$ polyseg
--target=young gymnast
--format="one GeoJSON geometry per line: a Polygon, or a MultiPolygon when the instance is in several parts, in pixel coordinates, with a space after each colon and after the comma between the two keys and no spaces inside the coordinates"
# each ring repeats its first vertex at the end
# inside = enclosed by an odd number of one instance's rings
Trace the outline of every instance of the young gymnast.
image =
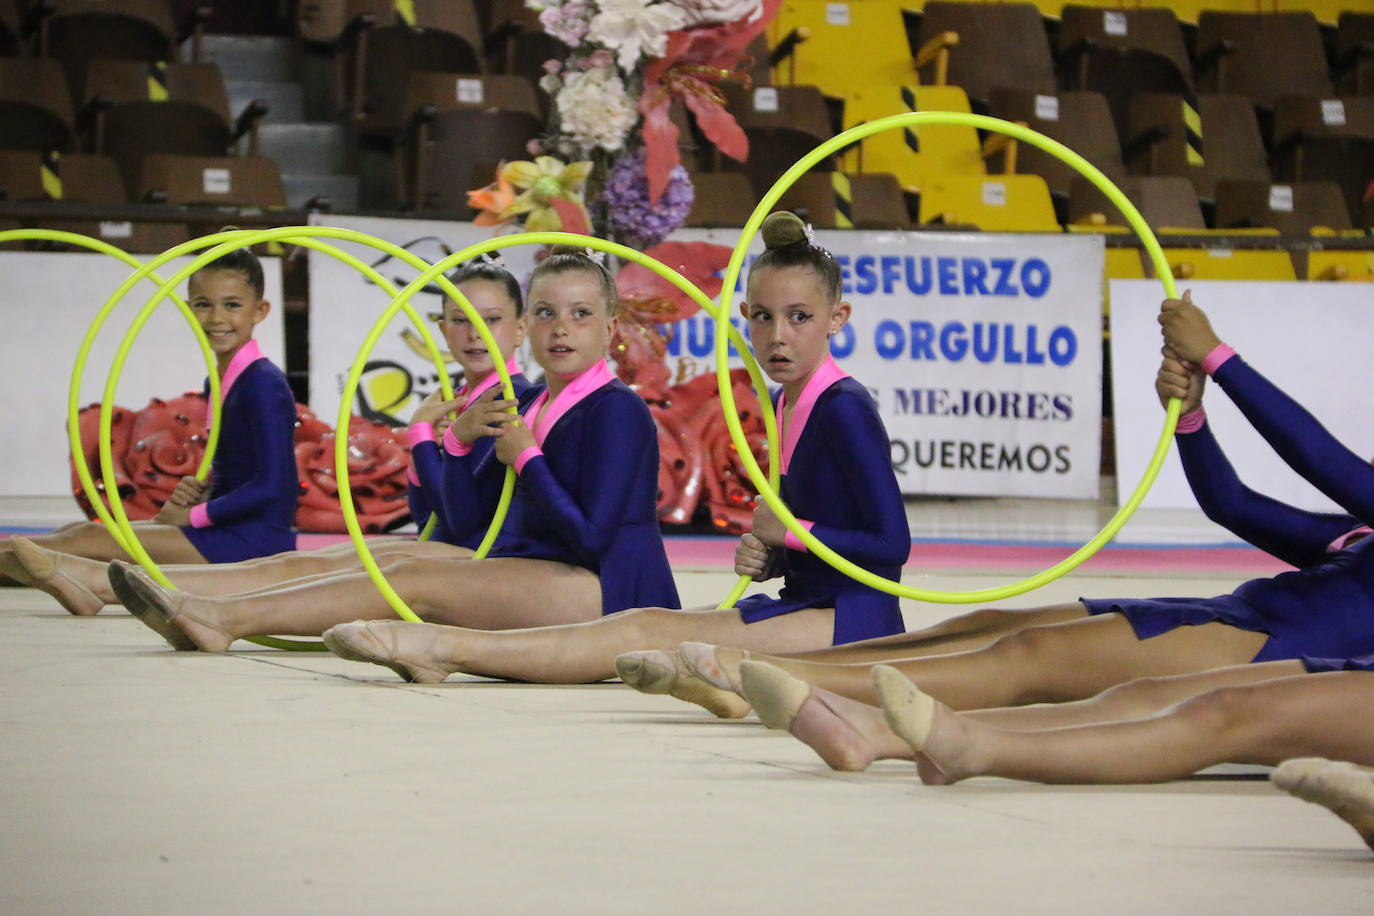
{"type": "MultiPolygon", "coordinates": [[[[153,521],[133,523],[142,546],[156,562],[174,564],[226,563],[293,549],[297,477],[294,453],[295,402],[284,373],[262,355],[252,332],[269,314],[261,265],[249,250],[242,249],[213,260],[189,278],[187,299],[214,352],[221,384],[221,434],[208,485],[186,476],[153,521]]],[[[129,557],[102,524],[84,521],[35,538],[13,538],[0,546],[0,571],[23,583],[57,594],[71,612],[83,615],[96,613],[106,601],[67,577],[64,570],[79,557],[101,562],[87,564],[103,573],[104,562],[129,557]]]]}
{"type": "MultiPolygon", "coordinates": [[[[778,401],[781,431],[782,498],[822,541],[882,577],[896,578],[910,548],[910,535],[881,420],[868,390],[840,370],[829,354],[829,341],[846,323],[851,307],[840,299],[840,273],[834,258],[811,242],[802,223],[791,213],[774,213],[763,223],[766,251],[752,266],[742,313],[748,321],[752,343],[765,373],[782,386],[778,401]]],[[[672,648],[686,638],[713,638],[773,650],[804,649],[899,632],[903,628],[897,600],[840,575],[805,551],[764,505],[755,511],[753,533],[743,536],[736,550],[736,570],[759,581],[784,575],[784,586],[779,597],[752,596],[733,609],[684,611],[642,606],[589,623],[497,633],[371,620],[337,627],[326,634],[326,643],[344,657],[386,665],[410,680],[437,680],[455,671],[540,682],[580,684],[613,676],[617,654],[642,646],[672,648]]],[[[650,658],[621,675],[668,690],[674,673],[650,658]]]]}
{"type": "MultiPolygon", "coordinates": [[[[548,386],[528,404],[519,422],[488,423],[495,444],[475,469],[472,451],[443,461],[442,513],[455,537],[465,537],[488,522],[480,513],[482,466],[495,462],[515,467],[520,479],[505,523],[489,558],[478,561],[426,556],[392,559],[382,566],[393,587],[420,616],[437,621],[486,628],[518,627],[590,619],[641,603],[676,604],[677,597],[656,521],[657,434],[646,404],[610,372],[605,357],[615,325],[615,287],[606,268],[579,249],[558,249],[536,268],[530,285],[528,311],[533,355],[544,369],[548,386]]],[[[126,576],[134,594],[125,604],[154,628],[169,627],[205,651],[225,651],[236,637],[267,634],[318,635],[335,624],[360,618],[388,618],[393,612],[365,574],[345,574],[233,596],[210,597],[163,590],[135,570],[126,576]]]]}
{"type": "MultiPolygon", "coordinates": [[[[764,659],[818,687],[871,704],[876,701],[869,669],[873,663],[891,662],[926,691],[956,710],[1078,700],[1137,678],[1179,675],[1233,665],[1291,659],[1311,659],[1360,657],[1374,652],[1374,576],[1374,539],[1366,538],[1374,511],[1374,467],[1342,446],[1310,415],[1220,342],[1201,310],[1186,297],[1163,303],[1160,319],[1168,347],[1156,384],[1162,398],[1182,397],[1186,408],[1176,439],[1192,487],[1207,515],[1253,544],[1299,567],[1297,571],[1245,583],[1231,594],[1210,598],[1091,600],[1045,612],[1063,622],[1026,626],[1011,612],[993,612],[987,629],[976,628],[977,617],[958,621],[921,645],[903,649],[882,644],[854,647],[836,665],[821,656],[764,659]],[[1252,492],[1241,483],[1207,427],[1201,404],[1204,371],[1210,372],[1255,427],[1291,467],[1350,513],[1308,513],[1252,492]]],[[[739,692],[739,666],[746,652],[688,645],[678,651],[692,693],[713,698],[712,711],[728,706],[712,692],[739,692]]],[[[1039,613],[1022,614],[1023,621],[1040,622],[1039,613]]]]}
{"type": "MultiPolygon", "coordinates": [[[[467,382],[449,402],[436,392],[413,414],[411,427],[412,461],[408,496],[416,522],[422,526],[439,500],[444,452],[435,441],[435,426],[439,425],[454,449],[471,449],[471,460],[478,464],[492,448],[488,432],[508,417],[507,407],[523,404],[532,386],[515,364],[514,355],[527,334],[523,301],[517,280],[493,259],[466,264],[450,278],[488,324],[510,372],[517,401],[499,400],[499,378],[485,345],[455,301],[444,300],[439,327],[467,382]],[[442,418],[455,411],[458,417],[451,427],[442,418]]],[[[162,570],[178,587],[209,595],[240,594],[318,576],[362,569],[352,543],[345,543],[314,551],[291,551],[239,562],[193,565],[164,565],[162,570]]],[[[26,569],[50,570],[38,584],[74,612],[121,602],[127,568],[118,561],[112,564],[51,553],[36,545],[21,545],[17,558],[26,569]]],[[[376,557],[429,556],[468,557],[486,529],[469,525],[464,536],[455,536],[448,524],[440,520],[427,543],[406,539],[376,539],[370,544],[376,557]]],[[[480,520],[489,519],[499,494],[504,467],[494,461],[483,473],[480,520]]]]}

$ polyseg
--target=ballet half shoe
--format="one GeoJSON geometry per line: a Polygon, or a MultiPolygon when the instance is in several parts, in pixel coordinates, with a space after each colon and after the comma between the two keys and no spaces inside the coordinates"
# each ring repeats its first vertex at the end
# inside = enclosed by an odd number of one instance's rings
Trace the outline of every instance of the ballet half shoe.
{"type": "Polygon", "coordinates": [[[872,678],[886,719],[890,728],[917,752],[921,752],[924,748],[933,725],[935,710],[935,700],[923,692],[897,668],[886,665],[875,665],[872,670],[872,678]]]}
{"type": "Polygon", "coordinates": [[[623,653],[615,659],[615,670],[624,683],[643,693],[658,695],[668,695],[676,682],[677,668],[676,661],[670,653],[662,650],[643,650],[623,653]]]}
{"type": "Polygon", "coordinates": [[[741,689],[762,723],[769,728],[788,730],[802,705],[811,693],[811,685],[771,664],[746,660],[740,665],[741,689]]]}
{"type": "Polygon", "coordinates": [[[409,683],[436,684],[448,678],[448,672],[405,660],[401,655],[395,630],[379,621],[355,621],[334,626],[324,632],[322,640],[327,648],[336,655],[346,660],[376,664],[388,667],[409,683]],[[385,636],[381,635],[378,630],[384,630],[385,636]]]}
{"type": "Polygon", "coordinates": [[[196,644],[180,630],[166,621],[165,617],[148,601],[146,594],[135,587],[135,576],[139,571],[139,567],[121,560],[114,560],[107,566],[107,578],[118,600],[131,614],[157,633],[177,651],[198,651],[196,644]]]}

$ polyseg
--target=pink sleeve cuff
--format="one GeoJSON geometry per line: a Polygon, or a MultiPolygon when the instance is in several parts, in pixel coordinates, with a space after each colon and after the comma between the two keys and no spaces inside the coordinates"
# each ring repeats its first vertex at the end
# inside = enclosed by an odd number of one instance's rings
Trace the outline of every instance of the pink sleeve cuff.
{"type": "Polygon", "coordinates": [[[445,450],[451,455],[456,456],[463,456],[469,454],[472,450],[472,446],[461,442],[456,436],[453,431],[453,425],[450,425],[445,432],[443,442],[445,450]]]}
{"type": "Polygon", "coordinates": [[[513,462],[513,466],[516,472],[520,473],[525,465],[532,459],[543,454],[541,449],[537,446],[531,446],[520,453],[513,462]]]}
{"type": "Polygon", "coordinates": [[[1206,416],[1204,408],[1200,406],[1178,418],[1175,434],[1184,434],[1195,433],[1203,427],[1206,421],[1206,416]]]}
{"type": "Polygon", "coordinates": [[[410,484],[418,487],[423,485],[413,465],[413,464],[407,468],[407,479],[410,484]]]}
{"type": "Polygon", "coordinates": [[[435,441],[434,429],[433,424],[425,422],[415,423],[410,425],[407,431],[407,441],[411,449],[424,442],[431,442],[435,441]]]}
{"type": "Polygon", "coordinates": [[[1236,351],[1226,344],[1221,343],[1208,353],[1201,363],[1201,368],[1210,376],[1214,374],[1227,360],[1236,355],[1236,351]]]}
{"type": "MultiPolygon", "coordinates": [[[[790,549],[802,552],[808,552],[808,549],[798,536],[789,529],[785,535],[784,546],[790,549]]],[[[809,533],[816,522],[806,520],[798,519],[798,521],[809,533]]]]}
{"type": "Polygon", "coordinates": [[[201,503],[191,508],[189,515],[190,527],[199,528],[209,527],[213,525],[208,513],[208,503],[201,503]]]}

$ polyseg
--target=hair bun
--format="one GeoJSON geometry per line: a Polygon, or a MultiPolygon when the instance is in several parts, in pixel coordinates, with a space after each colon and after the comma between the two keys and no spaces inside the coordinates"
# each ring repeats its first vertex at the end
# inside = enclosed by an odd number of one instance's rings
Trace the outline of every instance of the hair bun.
{"type": "Polygon", "coordinates": [[[569,255],[587,258],[588,256],[586,248],[567,244],[560,244],[552,247],[549,252],[549,256],[569,255]]]}
{"type": "Polygon", "coordinates": [[[788,211],[777,211],[766,217],[761,226],[761,234],[766,248],[770,250],[778,249],[806,243],[807,239],[804,222],[795,214],[788,211]]]}

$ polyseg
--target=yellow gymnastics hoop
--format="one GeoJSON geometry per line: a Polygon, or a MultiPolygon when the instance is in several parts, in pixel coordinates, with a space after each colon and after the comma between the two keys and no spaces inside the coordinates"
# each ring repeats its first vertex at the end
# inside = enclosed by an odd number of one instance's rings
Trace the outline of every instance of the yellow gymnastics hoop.
{"type": "MultiPolygon", "coordinates": [[[[1011,585],[964,592],[941,592],[910,587],[879,577],[835,553],[796,520],[747,449],[728,380],[728,354],[718,334],[715,351],[721,403],[729,432],[753,485],[785,526],[805,544],[808,550],[839,571],[865,585],[895,596],[936,603],[965,604],[1005,599],[1038,588],[1079,566],[1116,535],[1141,502],[1156,478],[1169,451],[1182,402],[1170,399],[1162,432],[1143,477],[1128,500],[1098,534],[1060,563],[1011,585]]],[[[717,321],[725,320],[733,305],[732,299],[747,250],[764,219],[785,191],[822,158],[859,140],[887,130],[935,125],[966,126],[1004,134],[1029,144],[1061,160],[1086,177],[1117,206],[1141,240],[1169,299],[1176,297],[1176,283],[1156,237],[1134,205],[1100,170],[1064,145],[1026,127],[996,118],[966,113],[924,111],[890,116],[852,128],[822,143],[792,166],[765,194],[747,222],[726,269],[717,321]]],[[[760,406],[768,417],[773,413],[771,400],[764,399],[760,406]]]]}
{"type": "MultiPolygon", "coordinates": [[[[186,278],[220,255],[263,241],[284,240],[329,254],[364,274],[384,290],[394,294],[394,288],[370,266],[328,244],[315,241],[312,236],[342,239],[389,253],[422,270],[429,263],[396,245],[363,233],[324,227],[286,227],[267,230],[236,230],[208,235],[168,250],[126,280],[102,309],[94,328],[139,278],[173,257],[220,242],[217,247],[205,252],[162,284],[152,300],[144,306],[118,348],[102,399],[100,421],[100,451],[106,491],[114,493],[111,502],[115,523],[125,539],[124,549],[163,587],[176,588],[144,550],[126,514],[114,483],[110,443],[115,391],[131,346],[153,311],[186,278]]],[[[411,309],[406,309],[434,360],[445,396],[453,397],[441,354],[425,322],[411,309]]],[[[341,493],[348,492],[347,465],[347,419],[349,402],[343,403],[344,435],[336,434],[336,475],[341,493]]],[[[186,313],[206,355],[211,388],[212,408],[219,403],[218,376],[214,356],[199,324],[187,308],[186,313]]],[[[273,637],[249,637],[250,641],[269,647],[296,650],[323,651],[324,644],[312,641],[286,640],[273,637]]],[[[212,422],[206,455],[197,474],[203,479],[217,443],[218,425],[212,422]]],[[[343,503],[344,517],[351,534],[359,541],[363,537],[351,503],[343,503]]],[[[77,384],[88,346],[83,351],[74,378],[77,384]]],[[[447,292],[461,296],[444,278],[439,283],[447,292]]],[[[88,336],[87,345],[94,336],[94,330],[88,336]]]]}
{"type": "MultiPolygon", "coordinates": [[[[468,246],[435,263],[411,282],[377,319],[357,355],[342,392],[344,406],[352,402],[365,363],[385,327],[397,310],[406,306],[413,295],[453,266],[492,251],[508,247],[536,244],[567,245],[598,250],[641,265],[672,283],[693,299],[709,314],[715,314],[717,307],[701,290],[676,271],[649,256],[620,244],[588,236],[559,232],[533,232],[498,237],[468,246]]],[[[740,333],[727,321],[722,339],[735,342],[761,400],[768,401],[766,381],[740,333]]],[[[369,576],[396,613],[406,620],[419,620],[390,584],[369,556],[364,560],[369,576]]],[[[484,324],[465,299],[455,297],[478,328],[491,352],[498,352],[484,324]]],[[[503,519],[514,485],[514,471],[508,467],[497,517],[503,519]]],[[[771,411],[764,411],[770,455],[777,453],[777,426],[771,411]]],[[[489,528],[473,558],[485,556],[495,538],[499,525],[489,528]]],[[[501,369],[507,399],[514,399],[500,361],[494,361],[501,369]]],[[[341,502],[351,509],[351,495],[341,486],[341,502]]],[[[751,580],[742,576],[740,590],[751,580]]],[[[358,544],[360,554],[367,549],[365,545],[358,544]]]]}

